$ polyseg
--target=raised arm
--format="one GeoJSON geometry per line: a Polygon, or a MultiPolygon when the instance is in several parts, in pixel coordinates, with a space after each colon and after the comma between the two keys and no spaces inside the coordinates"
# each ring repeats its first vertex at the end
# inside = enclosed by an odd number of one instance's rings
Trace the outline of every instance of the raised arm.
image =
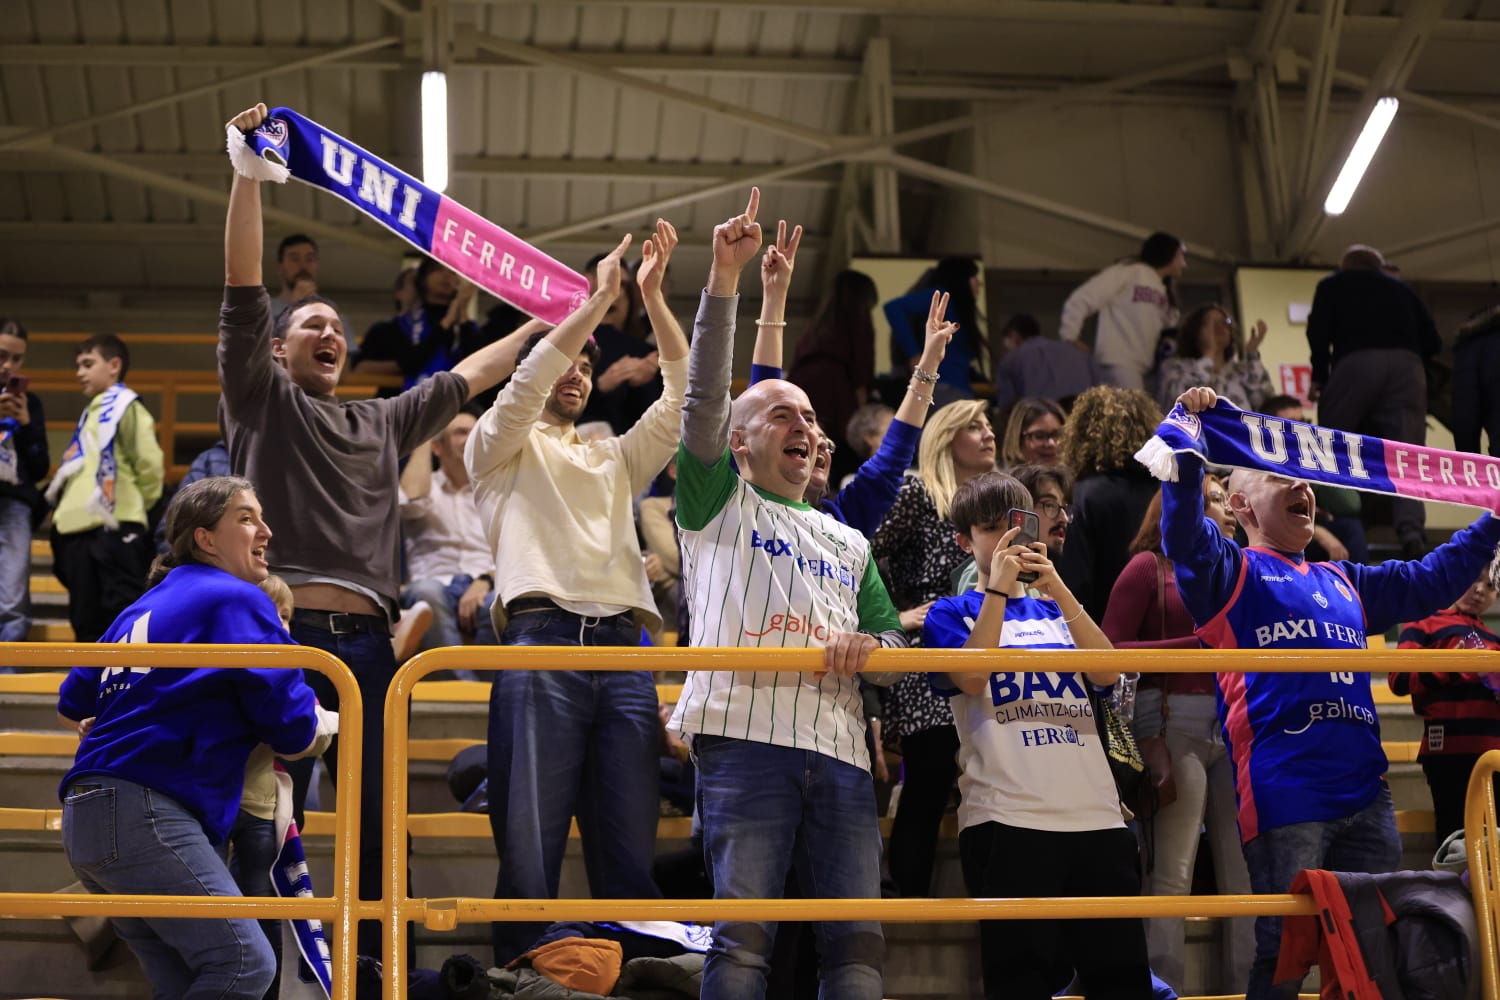
{"type": "Polygon", "coordinates": [[[672,254],[678,242],[678,235],[671,223],[663,219],[657,219],[655,232],[642,246],[642,262],[636,281],[641,292],[645,309],[657,339],[659,363],[668,363],[688,358],[689,345],[683,330],[669,308],[662,288],[663,280],[672,254]]]}
{"type": "Polygon", "coordinates": [[[786,304],[797,251],[803,231],[800,225],[796,226],[789,240],[785,220],[778,220],[777,241],[763,256],[760,269],[763,289],[763,299],[752,356],[751,385],[766,378],[780,378],[785,367],[783,344],[786,304]]]}
{"type": "MultiPolygon", "coordinates": [[[[619,291],[621,257],[631,241],[628,233],[618,246],[599,263],[595,291],[584,304],[559,323],[527,357],[493,405],[480,419],[465,445],[465,463],[471,477],[484,478],[515,457],[524,445],[527,431],[540,415],[553,385],[578,355],[619,291]]],[[[526,338],[519,330],[486,350],[497,348],[514,337],[523,342],[526,338]]],[[[465,374],[455,367],[454,374],[465,374]]]]}
{"type": "Polygon", "coordinates": [[[662,376],[662,393],[618,440],[633,494],[643,491],[660,472],[676,451],[681,437],[681,418],[687,383],[688,340],[669,310],[662,289],[662,279],[678,240],[675,228],[664,220],[658,218],[655,232],[642,246],[642,262],[637,279],[657,339],[659,363],[662,376]]]}
{"type": "Polygon", "coordinates": [[[932,396],[937,370],[943,359],[947,345],[959,326],[944,319],[949,298],[946,292],[934,292],[927,320],[924,346],[902,401],[877,451],[859,467],[853,479],[827,502],[847,524],[869,537],[875,537],[897,499],[905,472],[913,463],[922,427],[932,407],[932,396]]]}
{"type": "Polygon", "coordinates": [[[745,211],[715,228],[712,241],[713,261],[697,316],[682,421],[682,443],[687,452],[705,466],[713,465],[726,453],[729,431],[729,398],[735,311],[738,300],[738,287],[742,269],[759,249],[763,233],[757,220],[760,190],[753,188],[745,211]]]}
{"type": "MultiPolygon", "coordinates": [[[[263,231],[260,182],[246,178],[235,172],[233,179],[225,222],[225,283],[229,286],[262,286],[263,231]]],[[[266,105],[258,102],[254,107],[240,113],[227,124],[244,132],[253,131],[263,123],[268,114],[266,105]]]]}
{"type": "MultiPolygon", "coordinates": [[[[1201,627],[1211,620],[1228,602],[1233,593],[1243,557],[1238,545],[1224,538],[1221,531],[1205,516],[1202,490],[1203,460],[1195,454],[1178,454],[1178,481],[1162,483],[1162,518],[1161,525],[1163,552],[1173,563],[1179,592],[1195,624],[1201,627]]],[[[1212,389],[1195,386],[1177,399],[1192,414],[1212,408],[1218,398],[1212,389]]]]}
{"type": "Polygon", "coordinates": [[[533,318],[528,320],[511,333],[466,357],[451,369],[466,379],[471,400],[511,376],[516,369],[516,358],[528,337],[540,330],[546,329],[548,325],[544,320],[533,318]]]}

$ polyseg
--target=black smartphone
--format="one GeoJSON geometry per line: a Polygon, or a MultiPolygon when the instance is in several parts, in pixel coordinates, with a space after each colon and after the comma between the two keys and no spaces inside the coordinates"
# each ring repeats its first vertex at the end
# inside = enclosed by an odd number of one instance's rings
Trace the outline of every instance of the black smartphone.
{"type": "MultiPolygon", "coordinates": [[[[1007,511],[1007,524],[1009,528],[1019,528],[1020,530],[1012,540],[1011,545],[1029,546],[1039,540],[1039,521],[1035,512],[1014,508],[1007,511]]],[[[1021,572],[1017,578],[1019,582],[1027,584],[1034,582],[1038,578],[1035,572],[1021,572]]]]}
{"type": "Polygon", "coordinates": [[[29,382],[29,377],[25,375],[13,375],[8,380],[3,389],[5,393],[20,395],[25,395],[29,382]]]}

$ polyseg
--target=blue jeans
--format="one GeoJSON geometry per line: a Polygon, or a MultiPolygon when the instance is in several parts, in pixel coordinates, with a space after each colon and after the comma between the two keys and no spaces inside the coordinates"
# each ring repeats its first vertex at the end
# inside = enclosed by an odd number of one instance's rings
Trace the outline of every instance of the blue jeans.
{"type": "MultiPolygon", "coordinates": [[[[139,785],[109,776],[92,775],[74,782],[65,793],[63,809],[63,844],[69,861],[81,882],[93,893],[241,896],[219,853],[210,843],[200,822],[172,798],[139,785]]],[[[157,1000],[261,999],[275,978],[275,957],[259,926],[251,919],[116,918],[111,918],[116,932],[139,958],[157,1000]]]]}
{"type": "MultiPolygon", "coordinates": [[[[505,670],[494,674],[488,729],[488,769],[490,821],[500,863],[495,893],[497,899],[556,899],[571,818],[577,816],[590,890],[594,898],[659,898],[652,876],[658,813],[658,721],[655,683],[650,672],[534,671],[505,670]]],[[[547,646],[638,646],[639,630],[629,614],[599,620],[552,609],[511,616],[503,636],[504,645],[547,646]]],[[[532,947],[546,924],[497,922],[492,929],[496,963],[502,965],[532,947]]]]}
{"type": "MultiPolygon", "coordinates": [[[[1331,821],[1297,823],[1265,830],[1243,847],[1253,893],[1259,894],[1287,893],[1295,876],[1305,868],[1377,874],[1398,870],[1401,859],[1401,842],[1389,787],[1382,782],[1380,793],[1370,805],[1347,817],[1331,821]]],[[[1295,998],[1299,984],[1272,985],[1280,946],[1282,918],[1261,916],[1255,920],[1256,951],[1246,995],[1248,1000],[1295,998]]]]}
{"type": "MultiPolygon", "coordinates": [[[[880,845],[873,782],[868,771],[817,752],[724,737],[698,735],[692,740],[699,771],[699,809],[703,825],[705,859],[717,898],[781,899],[789,871],[794,868],[806,898],[879,898],[880,845]]],[[[830,1000],[877,1000],[881,997],[884,948],[882,929],[877,921],[815,923],[820,963],[820,997],[830,1000]]],[[[776,926],[775,922],[717,922],[703,975],[701,996],[715,1000],[764,997],[776,926]]]]}
{"type": "MultiPolygon", "coordinates": [[[[467,575],[457,575],[447,585],[440,579],[414,580],[401,590],[401,603],[403,608],[409,608],[417,601],[426,601],[432,610],[433,620],[419,647],[419,651],[465,644],[466,639],[480,645],[496,645],[497,641],[490,613],[495,595],[493,589],[482,603],[478,612],[475,632],[466,635],[460,628],[457,619],[457,611],[460,600],[475,578],[467,575]]],[[[457,670],[453,674],[463,680],[485,680],[477,671],[457,670]]]]}
{"type": "MultiPolygon", "coordinates": [[[[262,819],[240,809],[229,834],[229,844],[232,850],[229,862],[229,871],[240,891],[247,896],[277,896],[271,874],[278,852],[274,820],[262,819]]],[[[258,922],[276,958],[278,972],[281,955],[281,921],[274,919],[263,919],[258,922]]],[[[270,996],[278,996],[280,991],[273,991],[270,996]]]]}
{"type": "Polygon", "coordinates": [[[31,624],[29,583],[31,535],[31,508],[23,501],[8,497],[0,497],[0,642],[27,642],[31,624]]]}
{"type": "MultiPolygon", "coordinates": [[[[384,886],[382,855],[382,787],[385,702],[396,667],[391,641],[388,635],[355,633],[334,635],[326,630],[294,620],[290,632],[298,644],[321,649],[342,660],[351,670],[359,688],[364,715],[361,768],[360,853],[358,864],[360,899],[379,900],[384,886]]],[[[284,762],[283,766],[293,778],[295,815],[299,828],[303,827],[303,810],[313,770],[313,757],[284,762]]],[[[303,676],[324,708],[337,711],[339,698],[330,680],[322,673],[307,671],[303,676]]],[[[358,951],[360,955],[381,956],[381,925],[376,921],[361,921],[359,926],[358,951]]],[[[336,737],[322,758],[331,777],[337,780],[340,739],[336,737]]]]}

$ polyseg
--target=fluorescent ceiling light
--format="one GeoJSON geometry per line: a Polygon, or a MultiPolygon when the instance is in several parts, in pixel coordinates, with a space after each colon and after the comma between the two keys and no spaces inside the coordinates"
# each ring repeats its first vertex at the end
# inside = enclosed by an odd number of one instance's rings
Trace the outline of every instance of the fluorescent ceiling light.
{"type": "Polygon", "coordinates": [[[448,146],[448,116],[446,74],[439,71],[423,72],[421,91],[423,180],[427,186],[438,192],[443,192],[447,187],[449,175],[448,146]]]}
{"type": "Polygon", "coordinates": [[[1385,97],[1377,101],[1325,200],[1324,213],[1330,216],[1340,216],[1346,209],[1365,172],[1370,164],[1397,112],[1400,102],[1394,97],[1385,97]]]}

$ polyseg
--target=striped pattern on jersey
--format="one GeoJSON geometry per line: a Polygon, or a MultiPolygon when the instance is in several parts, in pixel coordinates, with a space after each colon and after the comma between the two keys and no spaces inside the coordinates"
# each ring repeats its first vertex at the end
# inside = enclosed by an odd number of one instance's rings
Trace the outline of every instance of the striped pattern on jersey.
{"type": "MultiPolygon", "coordinates": [[[[682,523],[682,578],[690,606],[690,645],[697,647],[807,648],[824,646],[833,631],[860,631],[859,592],[871,567],[869,545],[861,534],[807,506],[767,498],[734,473],[726,458],[708,468],[685,451],[679,458],[679,518],[708,492],[710,505],[727,494],[722,506],[697,531],[682,523]]],[[[826,675],[816,682],[810,673],[742,672],[690,672],[669,727],[681,733],[717,735],[815,751],[869,770],[861,696],[857,681],[826,675]]]]}
{"type": "MultiPolygon", "coordinates": [[[[1396,695],[1410,695],[1413,709],[1425,722],[1417,759],[1449,755],[1478,756],[1492,749],[1500,749],[1500,700],[1478,674],[1462,672],[1422,673],[1390,673],[1387,683],[1396,695]]],[[[1398,648],[1477,649],[1500,650],[1500,639],[1481,619],[1449,608],[1421,621],[1403,624],[1398,648]]]]}

